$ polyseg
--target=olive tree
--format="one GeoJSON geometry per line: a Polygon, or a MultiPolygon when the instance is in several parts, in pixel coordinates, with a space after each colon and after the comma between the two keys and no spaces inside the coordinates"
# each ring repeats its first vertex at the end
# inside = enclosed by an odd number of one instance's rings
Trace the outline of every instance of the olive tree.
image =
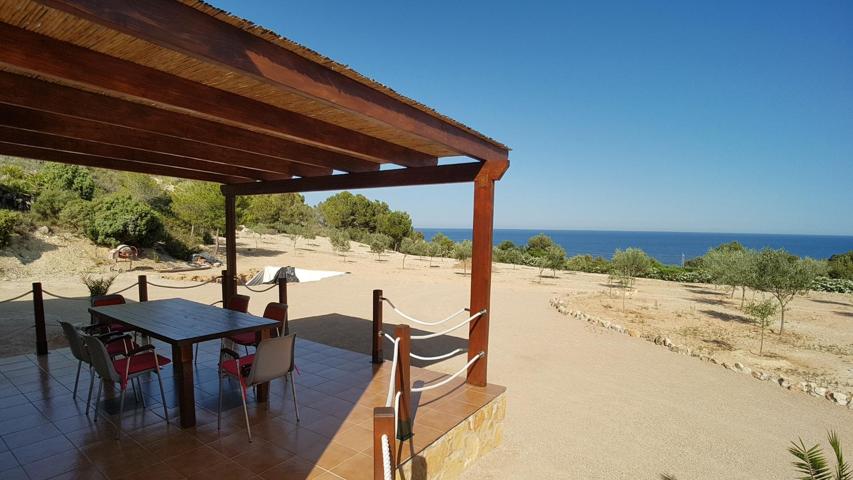
{"type": "Polygon", "coordinates": [[[418,242],[410,237],[406,237],[401,240],[399,247],[399,250],[402,255],[402,268],[405,269],[405,262],[408,255],[418,255],[422,250],[418,242]]]}
{"type": "Polygon", "coordinates": [[[742,290],[741,307],[744,307],[746,288],[754,283],[756,252],[748,249],[722,248],[717,248],[709,251],[703,258],[702,270],[707,273],[715,284],[731,287],[731,295],[733,296],[739,286],[742,290]]]}
{"type": "Polygon", "coordinates": [[[566,260],[566,251],[560,246],[555,244],[546,249],[544,257],[546,266],[552,270],[555,278],[557,269],[562,269],[566,260]]]}
{"type": "Polygon", "coordinates": [[[780,325],[779,334],[783,334],[786,307],[796,295],[807,292],[817,276],[825,272],[825,264],[809,258],[800,258],[789,253],[783,249],[773,249],[765,248],[756,256],[754,277],[752,282],[755,289],[767,292],[773,295],[779,303],[780,311],[780,325]]]}
{"type": "Polygon", "coordinates": [[[381,261],[381,255],[388,249],[392,242],[392,240],[389,236],[378,233],[368,235],[367,242],[371,252],[377,254],[377,261],[381,261]]]}
{"type": "Polygon", "coordinates": [[[469,240],[465,240],[455,244],[452,251],[453,258],[462,262],[463,264],[463,273],[467,274],[467,269],[468,261],[472,255],[472,242],[469,240]]]}
{"type": "Polygon", "coordinates": [[[343,230],[334,230],[330,235],[329,239],[332,247],[334,251],[338,252],[344,257],[344,261],[346,261],[346,253],[351,250],[351,246],[349,234],[343,230]]]}
{"type": "Polygon", "coordinates": [[[622,297],[623,311],[625,307],[625,299],[628,289],[632,287],[636,277],[646,274],[652,267],[653,261],[643,250],[635,248],[628,248],[624,250],[617,249],[614,253],[611,263],[610,280],[615,282],[621,287],[623,295],[622,297]]]}
{"type": "Polygon", "coordinates": [[[763,355],[764,334],[766,329],[770,324],[771,320],[769,319],[777,312],[777,307],[771,299],[766,299],[759,302],[752,302],[744,307],[744,311],[757,323],[760,328],[760,346],[759,355],[763,355]]]}

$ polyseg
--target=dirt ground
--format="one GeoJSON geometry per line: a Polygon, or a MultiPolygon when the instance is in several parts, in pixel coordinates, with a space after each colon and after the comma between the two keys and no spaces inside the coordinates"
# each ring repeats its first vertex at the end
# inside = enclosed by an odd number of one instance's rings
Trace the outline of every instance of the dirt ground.
{"type": "MultiPolygon", "coordinates": [[[[776,479],[793,477],[787,445],[800,436],[808,445],[825,441],[826,430],[836,429],[847,446],[853,442],[853,410],[751,378],[690,357],[674,354],[647,341],[608,331],[557,312],[548,302],[552,297],[566,298],[571,307],[640,329],[659,329],[677,342],[703,344],[717,355],[729,355],[745,363],[775,361],[784,369],[811,369],[810,375],[832,376],[839,382],[851,383],[850,354],[853,332],[851,298],[835,294],[814,294],[792,302],[782,340],[769,335],[766,358],[758,358],[756,328],[739,320],[738,299],[732,300],[709,287],[639,280],[622,313],[621,297],[609,296],[605,275],[560,272],[557,278],[537,279],[535,269],[496,264],[494,271],[490,328],[489,381],[507,386],[508,410],[502,446],[479,461],[464,477],[477,480],[513,478],[656,479],[669,472],[681,479],[776,479]]],[[[407,258],[395,253],[378,259],[359,244],[345,258],[331,251],[327,240],[300,241],[295,249],[290,240],[277,236],[256,238],[247,233],[239,237],[238,271],[246,275],[267,265],[343,271],[351,274],[288,287],[291,330],[302,337],[360,351],[370,344],[371,290],[379,287],[404,311],[423,320],[437,320],[468,304],[469,278],[455,261],[407,258]]],[[[45,290],[71,299],[46,299],[45,306],[49,325],[60,318],[86,322],[86,292],[79,279],[80,271],[109,272],[109,265],[92,261],[105,254],[78,240],[42,238],[29,256],[0,251],[0,301],[31,289],[31,281],[43,281],[45,290]]],[[[33,351],[32,304],[28,297],[0,305],[0,336],[4,339],[1,355],[33,351]]],[[[174,273],[182,264],[145,260],[135,271],[119,273],[112,292],[134,284],[137,274],[146,273],[152,283],[181,286],[218,274],[218,269],[174,273]]],[[[220,285],[210,284],[182,291],[149,286],[150,299],[177,297],[208,303],[220,299],[220,285]]],[[[430,345],[417,345],[419,355],[434,355],[465,345],[467,334],[463,328],[430,345]]],[[[275,299],[275,290],[251,295],[250,313],[260,314],[265,304],[275,299]]],[[[428,367],[448,373],[458,370],[466,361],[460,355],[428,367]]],[[[62,344],[58,328],[49,327],[53,345],[62,344]]],[[[386,308],[386,323],[403,321],[386,308]]],[[[133,301],[136,297],[133,288],[125,293],[133,301]]]]}

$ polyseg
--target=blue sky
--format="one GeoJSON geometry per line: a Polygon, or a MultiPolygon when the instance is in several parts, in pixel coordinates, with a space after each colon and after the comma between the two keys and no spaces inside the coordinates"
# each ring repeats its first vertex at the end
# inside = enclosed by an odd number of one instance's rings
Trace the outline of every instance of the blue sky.
{"type": "MultiPolygon", "coordinates": [[[[546,228],[778,233],[853,234],[853,1],[586,2],[286,2],[213,0],[214,4],[315,49],[510,146],[512,167],[496,188],[496,228],[546,228]]],[[[471,220],[472,189],[469,185],[362,191],[410,213],[418,227],[469,227],[471,220]]],[[[309,202],[320,201],[325,195],[307,195],[309,202]]]]}

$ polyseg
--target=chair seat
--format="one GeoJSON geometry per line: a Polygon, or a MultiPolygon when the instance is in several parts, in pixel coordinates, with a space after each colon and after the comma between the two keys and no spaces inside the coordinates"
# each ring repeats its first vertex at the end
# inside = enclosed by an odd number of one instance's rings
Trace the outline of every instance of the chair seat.
{"type": "Polygon", "coordinates": [[[152,352],[145,352],[130,357],[113,360],[113,364],[118,374],[124,377],[127,367],[127,362],[130,362],[129,370],[126,371],[130,375],[150,370],[156,369],[155,360],[155,356],[160,367],[170,364],[171,360],[163,356],[157,355],[152,352]]]}
{"type": "Polygon", "coordinates": [[[129,332],[134,332],[133,328],[126,325],[119,323],[115,322],[109,324],[108,327],[109,331],[122,333],[129,332]]]}
{"type": "MultiPolygon", "coordinates": [[[[226,371],[229,374],[235,377],[240,377],[237,366],[237,360],[232,359],[222,362],[222,369],[226,371]]],[[[255,356],[256,355],[252,354],[240,358],[240,366],[241,368],[249,366],[249,368],[252,364],[255,356]]]]}
{"type": "Polygon", "coordinates": [[[257,344],[257,332],[246,332],[230,336],[229,335],[229,340],[240,345],[247,346],[253,346],[257,344]]]}

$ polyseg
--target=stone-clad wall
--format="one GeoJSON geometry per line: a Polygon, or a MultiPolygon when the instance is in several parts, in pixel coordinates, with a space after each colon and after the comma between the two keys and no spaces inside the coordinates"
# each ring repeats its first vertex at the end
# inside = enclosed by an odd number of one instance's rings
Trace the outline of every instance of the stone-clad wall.
{"type": "Polygon", "coordinates": [[[502,440],[504,419],[506,412],[506,400],[504,392],[426,448],[422,452],[398,467],[399,478],[406,480],[447,480],[459,478],[464,471],[481,457],[498,446],[502,440]]]}

